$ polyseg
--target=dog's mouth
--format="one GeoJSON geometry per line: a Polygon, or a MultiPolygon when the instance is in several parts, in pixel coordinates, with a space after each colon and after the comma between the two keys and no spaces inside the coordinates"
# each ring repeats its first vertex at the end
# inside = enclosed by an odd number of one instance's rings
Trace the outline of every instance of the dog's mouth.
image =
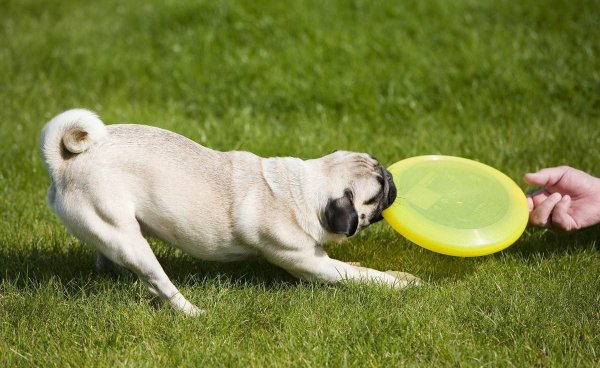
{"type": "Polygon", "coordinates": [[[384,183],[384,196],[379,205],[370,218],[369,223],[372,224],[380,221],[383,219],[382,212],[393,204],[396,198],[397,194],[397,190],[395,185],[393,181],[393,176],[389,171],[382,167],[383,178],[385,178],[384,183]]]}
{"type": "Polygon", "coordinates": [[[391,206],[394,202],[397,196],[397,189],[394,183],[392,174],[387,170],[383,168],[384,172],[386,181],[388,185],[388,194],[386,198],[384,210],[391,206]]]}

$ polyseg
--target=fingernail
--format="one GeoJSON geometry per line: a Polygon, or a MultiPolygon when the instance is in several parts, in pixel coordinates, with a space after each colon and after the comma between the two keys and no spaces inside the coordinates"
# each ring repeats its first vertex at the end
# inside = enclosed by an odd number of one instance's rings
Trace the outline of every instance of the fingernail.
{"type": "Polygon", "coordinates": [[[571,199],[569,195],[566,195],[562,197],[561,201],[565,202],[570,200],[571,199]]]}
{"type": "Polygon", "coordinates": [[[562,197],[560,193],[556,192],[554,193],[548,198],[554,201],[559,201],[561,198],[562,197]]]}

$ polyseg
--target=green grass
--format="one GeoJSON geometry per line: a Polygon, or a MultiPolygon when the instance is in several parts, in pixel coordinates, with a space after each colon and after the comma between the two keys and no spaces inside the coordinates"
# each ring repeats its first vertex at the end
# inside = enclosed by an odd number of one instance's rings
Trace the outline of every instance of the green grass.
{"type": "Polygon", "coordinates": [[[190,300],[209,311],[205,317],[189,319],[155,303],[133,277],[96,274],[93,252],[68,234],[47,207],[44,198],[49,181],[36,147],[40,129],[49,118],[70,107],[86,107],[97,111],[106,122],[140,122],[174,130],[203,144],[220,150],[243,149],[262,155],[318,156],[339,148],[370,152],[387,165],[413,155],[439,153],[473,158],[502,170],[523,186],[522,173],[546,166],[569,164],[600,176],[600,4],[596,1],[469,1],[229,1],[103,2],[3,0],[0,7],[0,366],[318,366],[596,366],[600,365],[600,229],[596,227],[570,236],[530,228],[513,247],[495,255],[470,259],[448,257],[425,251],[401,238],[382,222],[349,242],[328,248],[333,257],[380,269],[397,269],[413,273],[428,281],[424,287],[400,292],[366,285],[325,286],[299,283],[282,271],[264,262],[221,264],[196,261],[160,243],[152,242],[167,273],[190,300]]]}

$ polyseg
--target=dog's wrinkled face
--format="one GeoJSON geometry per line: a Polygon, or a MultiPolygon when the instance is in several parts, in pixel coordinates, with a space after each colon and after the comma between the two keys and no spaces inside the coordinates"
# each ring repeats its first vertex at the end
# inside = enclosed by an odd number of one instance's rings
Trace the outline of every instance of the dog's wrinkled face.
{"type": "Polygon", "coordinates": [[[378,161],[368,154],[343,151],[337,151],[323,158],[324,162],[330,178],[328,198],[322,216],[322,223],[330,233],[343,234],[346,238],[354,235],[371,224],[383,219],[381,212],[393,203],[397,193],[390,173],[380,165],[378,161]]]}

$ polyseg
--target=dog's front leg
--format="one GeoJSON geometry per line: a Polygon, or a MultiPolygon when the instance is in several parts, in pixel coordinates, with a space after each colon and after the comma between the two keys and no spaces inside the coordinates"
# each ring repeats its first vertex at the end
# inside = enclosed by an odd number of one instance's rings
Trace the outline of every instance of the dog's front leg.
{"type": "Polygon", "coordinates": [[[309,250],[288,250],[276,252],[270,255],[265,255],[269,261],[283,268],[298,278],[309,281],[317,281],[329,283],[336,283],[344,281],[367,282],[382,284],[397,288],[402,288],[419,285],[423,282],[413,275],[406,273],[392,271],[384,272],[368,268],[356,266],[337,260],[331,259],[321,247],[318,246],[309,250]]]}

